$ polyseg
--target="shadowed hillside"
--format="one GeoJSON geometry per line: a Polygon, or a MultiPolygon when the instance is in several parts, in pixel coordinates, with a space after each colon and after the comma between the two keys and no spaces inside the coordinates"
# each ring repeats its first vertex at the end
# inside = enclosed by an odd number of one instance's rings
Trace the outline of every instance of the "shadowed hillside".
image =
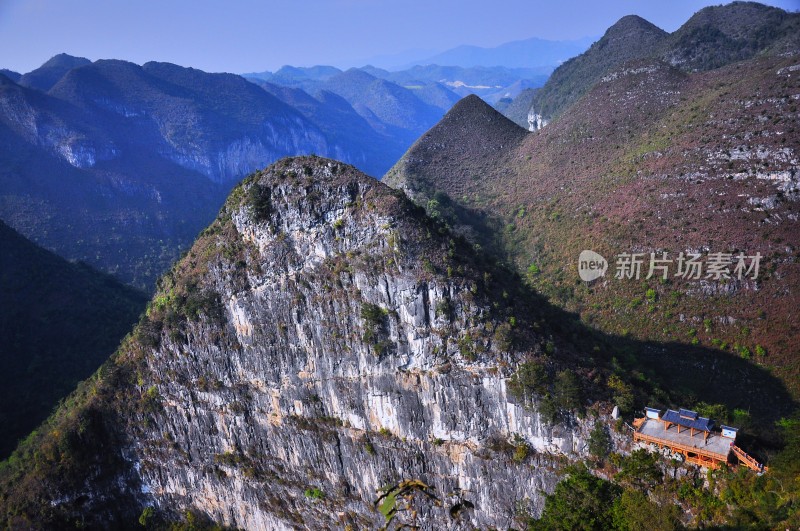
{"type": "Polygon", "coordinates": [[[81,264],[73,264],[32,244],[0,221],[0,349],[0,424],[3,428],[0,444],[0,456],[5,458],[22,438],[27,435],[48,416],[59,400],[67,396],[79,382],[89,376],[113,353],[122,338],[132,327],[145,305],[145,295],[122,285],[110,277],[81,264]]]}

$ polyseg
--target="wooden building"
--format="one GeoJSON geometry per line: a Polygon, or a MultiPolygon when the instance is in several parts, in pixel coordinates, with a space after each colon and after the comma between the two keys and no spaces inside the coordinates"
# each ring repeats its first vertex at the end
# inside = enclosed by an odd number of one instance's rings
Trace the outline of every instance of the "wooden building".
{"type": "Polygon", "coordinates": [[[648,407],[645,411],[645,416],[634,420],[634,440],[655,444],[660,448],[668,447],[674,452],[682,454],[687,462],[708,468],[717,468],[724,464],[728,464],[732,452],[739,463],[759,472],[766,471],[766,468],[734,444],[738,429],[723,425],[718,431],[713,420],[699,416],[697,412],[685,409],[673,410],[669,409],[662,413],[661,410],[648,407]]]}

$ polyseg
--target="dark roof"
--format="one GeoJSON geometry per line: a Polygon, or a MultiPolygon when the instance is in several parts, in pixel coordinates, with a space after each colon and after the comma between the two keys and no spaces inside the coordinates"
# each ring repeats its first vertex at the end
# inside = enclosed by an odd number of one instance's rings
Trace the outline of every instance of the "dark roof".
{"type": "Polygon", "coordinates": [[[661,420],[679,425],[687,428],[691,428],[702,431],[711,431],[714,426],[714,421],[704,417],[699,417],[697,413],[693,411],[682,409],[678,411],[672,410],[667,410],[661,418],[661,420]]]}

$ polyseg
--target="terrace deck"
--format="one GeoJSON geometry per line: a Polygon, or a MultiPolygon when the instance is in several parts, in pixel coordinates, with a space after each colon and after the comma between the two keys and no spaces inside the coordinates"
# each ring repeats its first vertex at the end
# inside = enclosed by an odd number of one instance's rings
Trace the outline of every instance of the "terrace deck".
{"type": "Polygon", "coordinates": [[[678,432],[678,426],[674,425],[665,430],[663,421],[651,418],[641,419],[634,434],[634,440],[639,440],[654,443],[660,446],[666,446],[685,455],[689,461],[702,465],[714,467],[720,463],[727,462],[733,440],[712,432],[706,439],[703,432],[695,432],[692,437],[689,429],[683,428],[678,432]]]}

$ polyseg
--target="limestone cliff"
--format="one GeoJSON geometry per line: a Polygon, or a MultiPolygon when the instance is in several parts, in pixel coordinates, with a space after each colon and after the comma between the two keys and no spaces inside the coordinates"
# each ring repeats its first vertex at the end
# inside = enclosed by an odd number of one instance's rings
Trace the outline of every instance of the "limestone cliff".
{"type": "Polygon", "coordinates": [[[312,157],[283,160],[237,186],[215,222],[205,230],[186,257],[167,274],[136,331],[91,382],[86,383],[16,455],[20,468],[6,467],[0,483],[4,517],[11,525],[82,522],[88,526],[132,525],[143,510],[157,518],[174,519],[191,509],[227,525],[251,529],[377,528],[397,509],[396,519],[435,529],[507,528],[521,508],[535,515],[542,510],[544,496],[557,482],[560,459],[586,455],[585,440],[593,422],[564,414],[555,426],[543,421],[534,398],[520,404],[509,392],[509,378],[521,360],[537,359],[550,368],[567,366],[576,355],[554,335],[513,276],[495,267],[397,192],[341,163],[312,157]],[[397,490],[375,507],[382,488],[400,485],[417,494],[408,512],[397,490]]]}

